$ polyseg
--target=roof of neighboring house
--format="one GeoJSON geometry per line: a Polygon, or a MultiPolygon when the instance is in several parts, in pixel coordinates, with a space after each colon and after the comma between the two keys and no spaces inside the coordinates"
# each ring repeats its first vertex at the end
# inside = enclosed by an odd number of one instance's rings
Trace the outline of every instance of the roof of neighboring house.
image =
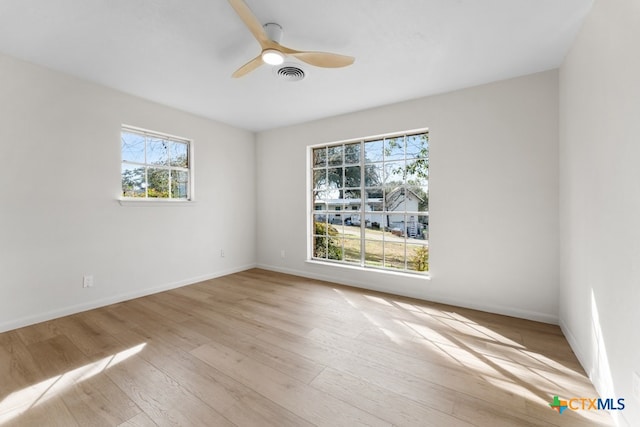
{"type": "Polygon", "coordinates": [[[386,194],[389,196],[399,191],[403,191],[404,190],[408,191],[421,201],[425,201],[423,200],[425,199],[412,190],[409,188],[397,187],[386,194]]]}
{"type": "MultiPolygon", "coordinates": [[[[335,199],[315,200],[314,203],[325,203],[329,205],[353,205],[362,203],[362,198],[344,198],[342,199],[335,199]]],[[[408,188],[397,187],[387,193],[387,197],[389,197],[400,191],[409,191],[413,195],[420,201],[424,201],[424,198],[419,195],[415,192],[408,188]]],[[[367,198],[366,201],[369,204],[375,204],[382,203],[383,199],[381,198],[367,198]]]]}
{"type": "MultiPolygon", "coordinates": [[[[317,200],[313,203],[325,203],[329,205],[343,205],[341,204],[350,205],[358,205],[362,203],[361,198],[352,198],[348,199],[335,199],[317,200]]],[[[368,198],[366,203],[382,203],[382,198],[368,198]]]]}

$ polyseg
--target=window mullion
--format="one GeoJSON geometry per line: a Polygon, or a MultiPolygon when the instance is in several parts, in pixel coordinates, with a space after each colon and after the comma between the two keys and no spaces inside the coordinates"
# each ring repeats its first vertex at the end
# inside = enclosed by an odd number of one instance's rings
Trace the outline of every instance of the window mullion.
{"type": "MultiPolygon", "coordinates": [[[[403,162],[404,166],[403,181],[403,186],[405,194],[405,198],[408,192],[409,185],[407,181],[407,169],[406,169],[408,165],[407,160],[407,152],[408,140],[407,135],[403,135],[403,162]]],[[[405,232],[404,247],[404,271],[408,271],[408,234],[409,233],[405,232]]],[[[405,214],[405,224],[408,224],[406,197],[405,200],[405,204],[404,208],[405,214]]],[[[417,221],[418,216],[415,220],[417,221]]]]}
{"type": "Polygon", "coordinates": [[[145,151],[144,156],[145,166],[144,170],[145,170],[144,178],[145,190],[145,199],[149,198],[148,197],[148,189],[149,185],[148,176],[148,139],[149,139],[148,135],[144,134],[144,145],[145,151]]]}
{"type": "Polygon", "coordinates": [[[148,198],[148,186],[149,188],[148,179],[148,168],[146,165],[144,169],[145,171],[145,198],[148,198]]]}
{"type": "MultiPolygon", "coordinates": [[[[383,137],[382,142],[382,172],[383,174],[381,186],[382,188],[382,218],[387,218],[386,188],[385,172],[386,170],[386,157],[385,148],[387,139],[383,137]]],[[[382,253],[381,254],[382,268],[386,268],[386,258],[385,254],[386,246],[386,242],[385,233],[382,231],[381,236],[382,253]]]]}
{"type": "Polygon", "coordinates": [[[365,178],[366,174],[365,169],[365,144],[363,139],[360,143],[360,168],[361,172],[360,183],[360,202],[360,240],[361,248],[360,252],[361,256],[360,263],[361,267],[365,266],[366,255],[365,236],[366,222],[365,211],[366,185],[365,178]]]}

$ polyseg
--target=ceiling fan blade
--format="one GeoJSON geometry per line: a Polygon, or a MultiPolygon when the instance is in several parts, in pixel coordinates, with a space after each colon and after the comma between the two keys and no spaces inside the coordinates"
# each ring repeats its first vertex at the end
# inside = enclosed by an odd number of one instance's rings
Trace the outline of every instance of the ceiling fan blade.
{"type": "Polygon", "coordinates": [[[353,57],[331,53],[321,52],[297,51],[286,48],[283,52],[309,64],[319,67],[330,68],[335,68],[344,67],[353,64],[356,59],[353,57]]]}
{"type": "Polygon", "coordinates": [[[244,1],[242,0],[228,0],[230,4],[244,23],[251,32],[263,49],[270,45],[270,41],[263,27],[244,1]]]}
{"type": "Polygon", "coordinates": [[[253,59],[236,70],[232,75],[233,78],[238,78],[243,76],[254,70],[264,63],[260,55],[253,59]]]}

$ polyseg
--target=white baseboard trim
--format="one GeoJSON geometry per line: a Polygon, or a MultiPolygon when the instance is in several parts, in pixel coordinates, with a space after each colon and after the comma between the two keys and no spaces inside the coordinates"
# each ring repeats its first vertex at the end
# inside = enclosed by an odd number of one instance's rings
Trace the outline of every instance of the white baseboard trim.
{"type": "Polygon", "coordinates": [[[35,315],[27,316],[6,322],[0,324],[0,333],[58,318],[98,308],[117,303],[157,293],[189,285],[243,271],[256,267],[256,263],[233,268],[178,281],[148,288],[129,293],[114,295],[109,297],[57,309],[35,315]]]}
{"type": "Polygon", "coordinates": [[[571,330],[565,322],[560,318],[559,325],[561,330],[568,342],[572,350],[576,356],[580,364],[589,378],[593,382],[591,369],[588,365],[586,355],[571,330]]]}
{"type": "Polygon", "coordinates": [[[257,264],[257,268],[319,280],[375,291],[404,296],[432,302],[450,305],[503,315],[535,321],[556,325],[558,325],[559,320],[558,316],[543,313],[517,309],[510,307],[506,307],[478,304],[472,301],[459,300],[455,299],[438,297],[428,299],[423,295],[395,291],[387,288],[372,286],[368,283],[351,280],[340,279],[333,276],[311,273],[307,271],[287,268],[263,264],[257,264]]]}

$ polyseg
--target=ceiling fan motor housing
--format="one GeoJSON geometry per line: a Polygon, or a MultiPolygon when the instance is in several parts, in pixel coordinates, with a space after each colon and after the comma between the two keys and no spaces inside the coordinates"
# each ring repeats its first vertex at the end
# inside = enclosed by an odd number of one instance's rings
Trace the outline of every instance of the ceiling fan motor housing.
{"type": "Polygon", "coordinates": [[[279,24],[275,23],[268,23],[263,25],[263,27],[269,39],[279,44],[280,44],[281,39],[282,35],[282,28],[279,24]]]}

